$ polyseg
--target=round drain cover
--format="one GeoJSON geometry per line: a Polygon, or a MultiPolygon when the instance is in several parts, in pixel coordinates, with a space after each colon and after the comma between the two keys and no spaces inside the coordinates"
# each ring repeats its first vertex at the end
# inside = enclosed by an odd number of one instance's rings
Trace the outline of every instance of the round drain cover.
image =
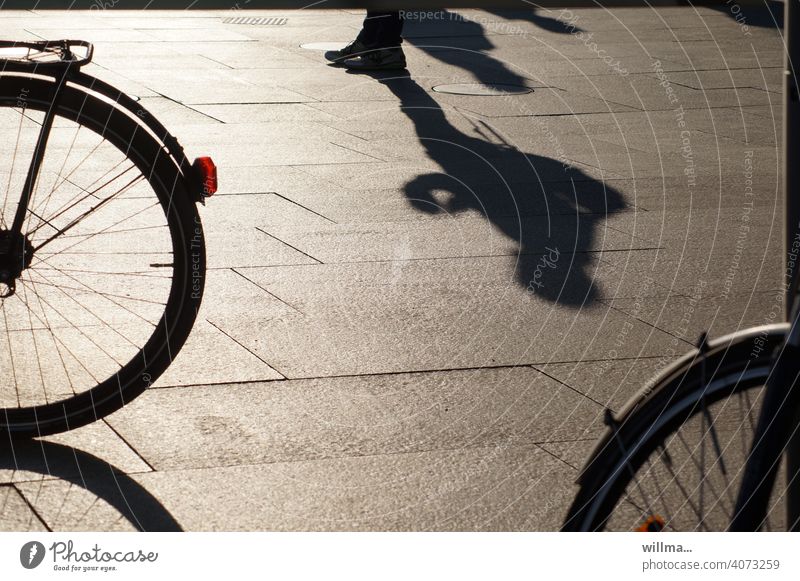
{"type": "Polygon", "coordinates": [[[317,42],[315,43],[311,43],[301,44],[300,47],[305,49],[312,50],[325,51],[336,50],[340,50],[350,43],[344,42],[317,42]]]}
{"type": "Polygon", "coordinates": [[[525,86],[505,84],[489,84],[467,83],[465,84],[455,84],[441,85],[433,87],[433,91],[441,93],[476,96],[487,96],[518,95],[525,94],[533,92],[533,89],[525,86]]]}

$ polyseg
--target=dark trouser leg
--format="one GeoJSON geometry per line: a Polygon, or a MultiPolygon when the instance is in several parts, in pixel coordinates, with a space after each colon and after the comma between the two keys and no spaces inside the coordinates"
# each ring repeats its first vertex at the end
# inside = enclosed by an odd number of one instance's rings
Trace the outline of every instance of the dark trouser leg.
{"type": "Polygon", "coordinates": [[[403,21],[400,17],[399,11],[384,12],[374,11],[368,11],[361,31],[358,36],[358,40],[366,46],[373,48],[384,48],[401,46],[402,41],[401,35],[403,27],[403,21]]]}

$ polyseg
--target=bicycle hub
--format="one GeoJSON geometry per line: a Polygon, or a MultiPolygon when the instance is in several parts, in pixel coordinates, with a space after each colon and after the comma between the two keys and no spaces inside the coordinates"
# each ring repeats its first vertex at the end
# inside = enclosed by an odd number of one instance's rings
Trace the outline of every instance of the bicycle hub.
{"type": "Polygon", "coordinates": [[[0,290],[0,297],[5,298],[15,293],[15,282],[21,275],[24,270],[30,266],[33,255],[33,246],[27,238],[21,235],[15,236],[9,231],[0,229],[0,286],[6,287],[0,290]]]}

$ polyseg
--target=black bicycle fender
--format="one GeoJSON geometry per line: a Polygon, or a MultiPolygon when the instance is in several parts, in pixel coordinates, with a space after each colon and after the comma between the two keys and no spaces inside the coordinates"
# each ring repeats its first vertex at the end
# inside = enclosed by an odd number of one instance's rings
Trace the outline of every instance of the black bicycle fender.
{"type": "MultiPolygon", "coordinates": [[[[698,349],[693,349],[668,366],[658,374],[654,380],[632,397],[618,413],[611,414],[612,421],[617,425],[624,424],[631,415],[660,390],[671,384],[678,378],[685,375],[701,362],[697,358],[700,352],[698,349]]],[[[763,338],[762,345],[781,342],[791,326],[787,323],[782,323],[749,328],[708,341],[707,350],[711,352],[726,353],[732,349],[750,342],[757,346],[756,339],[763,338]]],[[[575,483],[582,485],[590,472],[590,468],[612,439],[614,429],[610,426],[599,439],[580,471],[575,483]]]]}

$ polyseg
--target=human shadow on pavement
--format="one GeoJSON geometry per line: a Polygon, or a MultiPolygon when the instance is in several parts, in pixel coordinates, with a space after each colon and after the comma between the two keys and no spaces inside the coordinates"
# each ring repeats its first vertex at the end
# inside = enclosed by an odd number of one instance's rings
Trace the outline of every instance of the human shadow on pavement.
{"type": "MultiPolygon", "coordinates": [[[[486,8],[485,11],[494,15],[502,18],[507,21],[522,21],[529,22],[541,29],[550,32],[567,34],[578,32],[583,32],[580,28],[558,19],[537,12],[537,8],[533,7],[526,10],[509,10],[486,8]]],[[[509,29],[511,33],[515,33],[514,29],[509,29]]]]}
{"type": "Polygon", "coordinates": [[[718,11],[735,20],[742,26],[778,29],[783,29],[784,23],[784,3],[774,0],[761,0],[757,3],[749,3],[745,1],[733,2],[735,1],[721,2],[714,0],[681,0],[679,4],[694,8],[701,6],[718,11]]]}
{"type": "MultiPolygon", "coordinates": [[[[37,497],[48,498],[47,502],[53,502],[52,510],[61,515],[68,515],[71,520],[68,524],[70,531],[81,528],[81,519],[86,518],[99,499],[104,501],[116,511],[115,519],[109,522],[106,529],[103,523],[87,522],[88,528],[95,530],[109,530],[119,519],[126,519],[136,530],[145,531],[179,532],[183,529],[162,504],[150,493],[133,479],[108,463],[86,452],[67,446],[45,441],[31,440],[11,443],[0,449],[0,486],[38,487],[37,497]],[[68,487],[62,496],[60,503],[42,491],[49,483],[68,482],[68,487]],[[80,495],[76,494],[75,488],[83,489],[94,497],[87,509],[78,504],[80,495]],[[13,478],[4,474],[7,470],[12,473],[31,472],[40,476],[21,475],[13,478]]],[[[36,512],[38,503],[35,498],[27,500],[36,512]]]]}
{"type": "MultiPolygon", "coordinates": [[[[446,30],[442,29],[441,36],[415,36],[415,32],[421,35],[426,24],[407,26],[404,40],[442,63],[463,69],[479,82],[487,84],[505,84],[526,85],[526,81],[509,63],[496,59],[487,53],[495,46],[478,21],[456,18],[458,14],[443,10],[445,22],[454,22],[458,32],[457,36],[448,35],[446,30]]],[[[436,35],[435,29],[430,32],[436,35]]]]}
{"type": "Polygon", "coordinates": [[[419,211],[430,215],[476,212],[519,246],[514,275],[517,282],[531,292],[547,300],[576,308],[588,305],[599,298],[597,286],[593,282],[594,259],[591,252],[604,248],[606,214],[625,208],[620,192],[567,163],[547,157],[520,151],[482,119],[463,117],[481,137],[469,135],[453,125],[438,102],[410,77],[372,74],[397,97],[402,111],[413,123],[416,135],[428,158],[438,164],[441,170],[417,176],[405,185],[404,191],[410,204],[419,211]]]}

